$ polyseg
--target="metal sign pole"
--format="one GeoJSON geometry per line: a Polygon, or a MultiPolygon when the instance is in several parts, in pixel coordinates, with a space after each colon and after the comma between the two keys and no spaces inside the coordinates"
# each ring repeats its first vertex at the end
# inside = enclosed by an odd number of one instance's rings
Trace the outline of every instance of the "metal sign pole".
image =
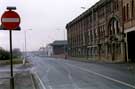
{"type": "Polygon", "coordinates": [[[11,74],[10,83],[10,89],[15,89],[14,85],[14,81],[13,68],[13,59],[12,44],[12,30],[17,29],[19,26],[20,22],[20,18],[19,14],[11,10],[16,10],[16,7],[7,7],[7,10],[9,11],[5,11],[2,16],[1,19],[2,25],[5,29],[9,29],[9,36],[10,50],[10,76],[11,74]]]}
{"type": "Polygon", "coordinates": [[[10,67],[11,65],[10,69],[11,67],[10,72],[11,70],[10,74],[11,72],[10,85],[10,89],[14,89],[14,82],[13,69],[13,60],[12,56],[13,58],[12,47],[12,30],[10,30],[9,33],[10,45],[10,67]]]}

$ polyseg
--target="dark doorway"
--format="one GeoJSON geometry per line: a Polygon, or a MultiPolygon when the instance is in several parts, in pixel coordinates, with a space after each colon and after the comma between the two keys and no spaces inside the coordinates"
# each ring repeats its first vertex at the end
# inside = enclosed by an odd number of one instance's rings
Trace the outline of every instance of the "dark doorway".
{"type": "Polygon", "coordinates": [[[130,62],[135,62],[135,31],[131,31],[133,32],[128,32],[127,35],[128,49],[128,58],[130,62]]]}

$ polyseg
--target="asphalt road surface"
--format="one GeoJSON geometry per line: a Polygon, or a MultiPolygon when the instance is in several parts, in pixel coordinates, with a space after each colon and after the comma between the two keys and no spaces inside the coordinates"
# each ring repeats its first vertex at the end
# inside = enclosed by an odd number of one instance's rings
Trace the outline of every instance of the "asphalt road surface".
{"type": "Polygon", "coordinates": [[[135,89],[135,73],[134,66],[130,65],[122,64],[117,64],[93,63],[87,63],[74,61],[68,60],[58,59],[45,57],[35,56],[34,55],[28,58],[31,59],[34,65],[33,70],[37,75],[39,78],[42,84],[41,85],[46,89],[135,89]]]}

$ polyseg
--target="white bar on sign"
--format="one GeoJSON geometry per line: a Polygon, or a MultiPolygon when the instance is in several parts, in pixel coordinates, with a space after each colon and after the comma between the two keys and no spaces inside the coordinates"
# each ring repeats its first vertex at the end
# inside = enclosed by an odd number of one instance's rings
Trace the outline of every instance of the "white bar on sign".
{"type": "Polygon", "coordinates": [[[19,18],[2,18],[2,22],[19,22],[19,18]]]}

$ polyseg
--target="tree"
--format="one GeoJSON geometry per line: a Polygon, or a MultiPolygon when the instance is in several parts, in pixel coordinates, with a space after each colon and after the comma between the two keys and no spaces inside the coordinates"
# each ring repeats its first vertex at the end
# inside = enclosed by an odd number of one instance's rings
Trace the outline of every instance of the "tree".
{"type": "Polygon", "coordinates": [[[21,56],[21,52],[19,48],[14,48],[13,51],[13,57],[16,58],[20,57],[21,56]]]}
{"type": "Polygon", "coordinates": [[[6,60],[10,59],[10,53],[2,48],[0,48],[0,60],[6,60]]]}

